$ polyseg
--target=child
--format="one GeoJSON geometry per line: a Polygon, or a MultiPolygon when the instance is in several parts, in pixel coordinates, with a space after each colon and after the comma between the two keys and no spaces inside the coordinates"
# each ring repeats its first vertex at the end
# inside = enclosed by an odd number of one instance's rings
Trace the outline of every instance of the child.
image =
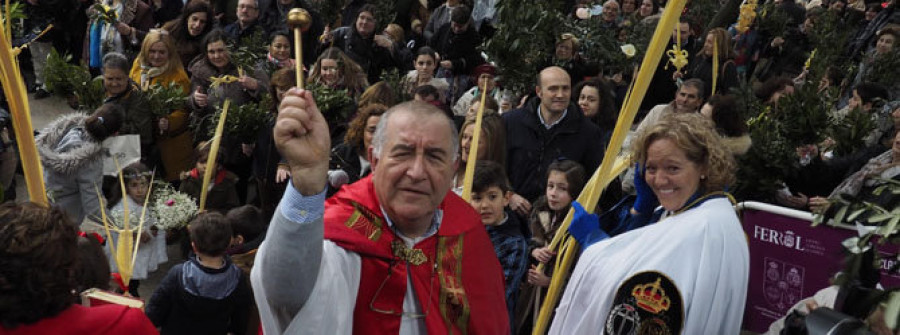
{"type": "Polygon", "coordinates": [[[160,283],[147,305],[146,313],[154,325],[161,328],[161,334],[244,334],[247,328],[247,320],[250,304],[250,288],[240,269],[232,263],[225,253],[231,241],[232,235],[231,224],[224,216],[215,212],[206,212],[198,216],[190,225],[191,244],[194,254],[184,263],[174,266],[160,283]]]}
{"type": "Polygon", "coordinates": [[[471,204],[480,215],[493,244],[494,248],[503,270],[505,281],[505,293],[510,322],[512,323],[518,294],[519,285],[524,276],[527,263],[528,246],[525,228],[520,222],[517,215],[512,215],[507,208],[512,192],[503,167],[498,163],[491,161],[477,161],[472,188],[471,204]]]}
{"type": "MultiPolygon", "coordinates": [[[[224,152],[220,150],[216,158],[216,171],[210,181],[211,185],[210,189],[207,194],[206,204],[205,209],[218,211],[224,213],[231,209],[239,206],[239,201],[238,194],[236,190],[237,176],[233,173],[225,169],[223,163],[225,161],[224,152]]],[[[199,205],[200,198],[204,175],[206,168],[206,163],[210,153],[210,148],[211,142],[206,141],[202,141],[195,147],[195,168],[183,174],[179,191],[187,194],[194,198],[199,205]]]]}
{"type": "Polygon", "coordinates": [[[524,324],[531,325],[533,306],[536,297],[542,297],[541,289],[550,286],[550,275],[537,271],[537,263],[545,263],[545,271],[552,269],[555,252],[550,250],[549,246],[557,230],[567,214],[573,200],[580,194],[585,182],[585,169],[575,161],[567,160],[553,162],[548,168],[547,185],[545,195],[536,200],[529,220],[532,237],[530,244],[530,254],[532,258],[532,264],[526,276],[527,284],[522,287],[522,298],[516,308],[517,324],[520,328],[524,324]]]}
{"type": "Polygon", "coordinates": [[[79,225],[86,219],[100,217],[101,203],[95,191],[95,184],[102,180],[103,151],[102,142],[119,131],[121,127],[124,113],[122,107],[109,103],[101,106],[90,116],[79,113],[69,113],[61,116],[43,129],[35,139],[41,162],[44,168],[44,181],[51,202],[65,211],[73,222],[79,225]]]}
{"type": "MultiPolygon", "coordinates": [[[[135,237],[135,245],[140,240],[134,262],[132,277],[128,284],[128,292],[135,297],[139,297],[138,289],[141,280],[147,279],[149,273],[157,270],[159,264],[167,261],[165,238],[165,234],[160,234],[155,226],[156,220],[149,210],[144,215],[144,223],[141,233],[135,237]]],[[[121,187],[115,187],[110,203],[116,203],[110,209],[111,216],[123,218],[124,206],[127,200],[130,216],[129,225],[136,230],[140,222],[140,216],[143,211],[143,206],[149,187],[149,182],[151,173],[147,167],[140,163],[134,163],[122,169],[121,173],[125,184],[126,196],[121,196],[121,187]]],[[[111,248],[118,247],[118,234],[111,231],[112,240],[107,245],[107,249],[110,267],[113,273],[118,271],[111,248]]]]}
{"type": "Polygon", "coordinates": [[[265,223],[266,221],[263,212],[255,206],[251,205],[245,205],[228,211],[226,218],[232,223],[232,238],[230,247],[227,253],[232,257],[234,263],[248,275],[253,263],[256,251],[264,240],[267,227],[265,223]]]}
{"type": "MultiPolygon", "coordinates": [[[[249,280],[250,272],[253,266],[257,250],[265,238],[267,227],[264,213],[258,207],[251,205],[245,205],[229,211],[226,216],[232,227],[232,234],[231,245],[227,252],[236,266],[242,270],[245,280],[249,280]]],[[[255,301],[251,298],[251,306],[247,326],[247,334],[254,333],[259,329],[260,322],[255,301]]]]}

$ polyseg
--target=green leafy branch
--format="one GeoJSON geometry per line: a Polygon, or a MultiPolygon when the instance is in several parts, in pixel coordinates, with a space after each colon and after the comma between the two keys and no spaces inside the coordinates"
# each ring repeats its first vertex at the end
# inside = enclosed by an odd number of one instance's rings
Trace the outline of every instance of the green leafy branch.
{"type": "Polygon", "coordinates": [[[145,96],[150,109],[156,117],[163,117],[167,116],[174,110],[183,108],[187,97],[182,88],[178,85],[174,83],[169,83],[165,86],[157,83],[149,87],[145,92],[145,96]]]}
{"type": "MultiPolygon", "coordinates": [[[[246,103],[229,110],[225,123],[223,133],[235,138],[241,141],[241,143],[254,143],[260,129],[268,124],[270,120],[274,115],[268,112],[272,109],[273,102],[269,94],[265,94],[258,103],[246,103]]],[[[207,129],[208,136],[214,136],[222,110],[222,106],[216,106],[216,112],[212,115],[211,122],[205,123],[209,126],[207,129]]]]}
{"type": "Polygon", "coordinates": [[[264,35],[262,29],[258,29],[250,35],[241,38],[230,45],[230,52],[231,62],[239,69],[246,71],[252,71],[259,62],[266,57],[269,42],[264,35]]]}
{"type": "Polygon", "coordinates": [[[66,97],[74,96],[78,100],[79,110],[92,111],[101,105],[105,98],[105,91],[101,77],[92,78],[87,68],[70,63],[71,59],[71,55],[60,55],[54,48],[48,56],[44,72],[43,82],[48,91],[59,96],[66,97]]]}

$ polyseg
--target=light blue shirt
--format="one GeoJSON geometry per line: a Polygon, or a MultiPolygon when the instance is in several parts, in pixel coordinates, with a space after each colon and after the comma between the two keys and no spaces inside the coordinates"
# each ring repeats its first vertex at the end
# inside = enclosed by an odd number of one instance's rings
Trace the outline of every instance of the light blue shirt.
{"type": "Polygon", "coordinates": [[[541,106],[539,105],[537,109],[537,113],[540,121],[543,126],[547,129],[550,129],[561,122],[566,116],[568,111],[567,109],[563,112],[562,116],[554,122],[548,125],[544,119],[543,118],[541,112],[541,106]]]}

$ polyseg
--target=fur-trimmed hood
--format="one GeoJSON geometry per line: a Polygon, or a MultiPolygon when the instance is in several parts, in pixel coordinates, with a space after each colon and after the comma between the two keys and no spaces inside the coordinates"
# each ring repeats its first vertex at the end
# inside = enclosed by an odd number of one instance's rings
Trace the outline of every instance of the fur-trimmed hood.
{"type": "Polygon", "coordinates": [[[725,145],[735,156],[739,156],[745,154],[750,148],[752,144],[752,140],[748,133],[743,135],[735,137],[727,137],[723,136],[722,138],[725,145]]]}
{"type": "Polygon", "coordinates": [[[42,164],[45,168],[57,173],[69,176],[73,174],[86,164],[101,158],[102,148],[101,144],[86,134],[82,139],[82,145],[76,148],[63,153],[57,152],[56,148],[64,136],[75,127],[83,126],[85,120],[89,115],[76,112],[59,117],[42,130],[36,138],[36,144],[41,158],[42,164]]]}

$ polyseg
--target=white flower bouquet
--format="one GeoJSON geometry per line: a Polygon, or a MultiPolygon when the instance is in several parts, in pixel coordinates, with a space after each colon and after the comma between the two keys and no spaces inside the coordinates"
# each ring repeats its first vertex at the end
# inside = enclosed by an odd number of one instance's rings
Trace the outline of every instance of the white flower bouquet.
{"type": "Polygon", "coordinates": [[[179,192],[170,187],[161,187],[156,190],[152,206],[153,212],[157,218],[156,226],[161,230],[165,230],[181,228],[187,225],[196,214],[198,210],[195,200],[187,194],[179,192]]]}
{"type": "MultiPolygon", "coordinates": [[[[121,209],[109,210],[107,220],[110,226],[121,230],[125,228],[125,215],[124,210],[121,209]]],[[[140,211],[133,211],[133,210],[129,212],[129,217],[128,221],[129,225],[129,228],[133,230],[137,228],[140,222],[140,211]]]]}

